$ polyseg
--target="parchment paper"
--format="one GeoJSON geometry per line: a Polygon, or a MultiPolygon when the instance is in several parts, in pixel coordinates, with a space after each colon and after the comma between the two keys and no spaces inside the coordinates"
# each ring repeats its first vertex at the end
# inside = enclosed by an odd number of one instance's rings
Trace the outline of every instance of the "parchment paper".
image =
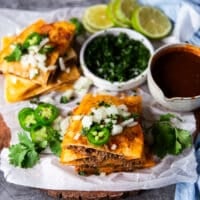
{"type": "MultiPolygon", "coordinates": [[[[193,148],[185,150],[180,156],[166,156],[161,162],[151,169],[145,169],[136,171],[133,173],[114,173],[107,176],[94,176],[94,175],[87,177],[80,176],[75,173],[73,167],[68,167],[60,165],[58,160],[55,156],[48,154],[41,155],[40,163],[31,169],[22,169],[11,166],[8,161],[8,150],[4,149],[0,156],[0,170],[2,170],[7,181],[13,183],[38,188],[64,190],[101,191],[127,191],[132,190],[157,188],[180,182],[195,182],[197,177],[196,170],[196,163],[193,148]]],[[[42,18],[50,22],[56,20],[66,20],[73,16],[80,17],[82,15],[84,8],[66,8],[58,10],[43,12],[20,11],[14,10],[0,10],[0,37],[10,34],[14,34],[22,28],[40,18],[42,18]]],[[[12,133],[12,143],[17,143],[17,134],[20,130],[17,120],[17,114],[22,107],[29,106],[29,102],[25,101],[13,104],[9,104],[5,102],[3,92],[4,88],[3,83],[3,76],[0,76],[0,110],[7,124],[10,128],[12,133]]],[[[139,91],[143,98],[143,117],[146,123],[150,124],[162,114],[170,111],[157,104],[149,94],[146,85],[143,85],[139,91]]],[[[179,126],[190,131],[192,134],[195,130],[195,120],[192,113],[188,112],[189,113],[175,113],[183,119],[183,122],[179,124],[179,126]]],[[[75,102],[63,105],[57,104],[64,112],[68,112],[71,108],[75,106],[75,102]]],[[[170,41],[166,39],[165,41],[170,41]]]]}

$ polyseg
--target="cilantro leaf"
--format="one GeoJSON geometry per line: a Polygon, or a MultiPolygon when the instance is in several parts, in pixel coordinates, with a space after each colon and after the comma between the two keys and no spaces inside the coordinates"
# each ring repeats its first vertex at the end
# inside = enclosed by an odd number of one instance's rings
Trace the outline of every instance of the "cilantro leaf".
{"type": "Polygon", "coordinates": [[[28,151],[25,155],[25,157],[22,163],[22,167],[25,168],[30,168],[34,166],[38,161],[39,160],[39,156],[37,152],[33,150],[31,151],[32,150],[28,151]]]}
{"type": "Polygon", "coordinates": [[[56,140],[49,142],[49,146],[53,154],[57,155],[55,156],[60,156],[61,152],[61,141],[57,140],[56,140]]]}
{"type": "Polygon", "coordinates": [[[10,164],[23,168],[28,168],[32,167],[38,162],[39,158],[39,156],[35,149],[34,143],[32,143],[32,142],[27,135],[28,134],[22,133],[18,133],[19,143],[11,146],[9,149],[9,158],[10,164]]]}
{"type": "Polygon", "coordinates": [[[14,49],[11,53],[11,54],[3,58],[8,62],[17,61],[19,61],[21,59],[22,53],[22,46],[19,44],[17,44],[14,49]]]}
{"type": "Polygon", "coordinates": [[[175,118],[176,116],[175,115],[171,113],[168,113],[160,116],[160,121],[170,121],[171,118],[175,118]]]}
{"type": "Polygon", "coordinates": [[[24,159],[27,152],[27,150],[24,146],[20,144],[18,144],[10,146],[9,151],[9,156],[10,164],[13,164],[11,165],[22,167],[22,163],[24,159]]]}
{"type": "Polygon", "coordinates": [[[75,18],[71,18],[69,21],[75,25],[76,29],[76,34],[77,36],[85,33],[85,29],[82,23],[79,19],[74,17],[75,18]]]}
{"type": "Polygon", "coordinates": [[[179,142],[180,142],[184,149],[185,148],[190,147],[192,144],[192,137],[190,133],[188,132],[190,131],[179,129],[177,127],[176,132],[176,137],[179,142]]]}
{"type": "Polygon", "coordinates": [[[21,146],[22,144],[25,148],[26,147],[29,149],[34,149],[34,144],[29,138],[27,135],[28,134],[23,133],[19,133],[18,136],[21,146]]]}
{"type": "Polygon", "coordinates": [[[61,143],[60,134],[56,131],[52,132],[54,133],[48,135],[48,138],[49,146],[53,154],[57,155],[55,156],[60,156],[61,152],[61,143]]]}
{"type": "Polygon", "coordinates": [[[175,142],[174,150],[173,148],[172,154],[177,155],[183,151],[181,150],[183,150],[180,142],[178,141],[175,142]]]}
{"type": "Polygon", "coordinates": [[[153,150],[156,155],[161,158],[168,154],[177,155],[181,153],[186,148],[190,147],[192,144],[192,137],[189,131],[178,128],[171,122],[172,117],[173,118],[179,118],[173,114],[169,113],[168,114],[162,115],[161,114],[160,119],[155,122],[152,126],[151,131],[154,138],[153,146],[153,150]]]}

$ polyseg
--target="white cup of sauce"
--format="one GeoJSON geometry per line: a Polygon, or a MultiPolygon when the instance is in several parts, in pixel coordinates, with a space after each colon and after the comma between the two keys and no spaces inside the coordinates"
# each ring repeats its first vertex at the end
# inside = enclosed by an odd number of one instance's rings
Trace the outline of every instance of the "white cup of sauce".
{"type": "Polygon", "coordinates": [[[172,110],[177,111],[191,111],[196,109],[200,107],[200,48],[196,46],[188,44],[182,43],[172,44],[165,45],[160,48],[156,50],[149,63],[147,78],[148,85],[150,92],[156,101],[165,107],[172,110]]]}

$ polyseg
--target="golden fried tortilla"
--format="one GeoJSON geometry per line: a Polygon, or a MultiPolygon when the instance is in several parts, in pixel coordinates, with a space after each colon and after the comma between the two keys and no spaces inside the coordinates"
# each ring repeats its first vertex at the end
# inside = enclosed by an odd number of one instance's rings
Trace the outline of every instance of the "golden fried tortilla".
{"type": "MultiPolygon", "coordinates": [[[[7,74],[12,74],[30,80],[30,70],[36,67],[29,64],[28,66],[23,66],[20,61],[15,61],[9,62],[4,59],[6,56],[10,55],[13,50],[12,46],[16,44],[22,44],[31,33],[36,32],[42,34],[47,35],[49,39],[49,43],[53,45],[55,49],[52,52],[48,53],[46,64],[46,66],[57,66],[57,62],[59,57],[63,57],[69,48],[73,37],[75,33],[75,27],[73,24],[66,22],[56,22],[51,24],[47,24],[44,20],[39,20],[23,30],[19,35],[15,36],[13,40],[4,40],[3,48],[0,53],[0,71],[7,74]],[[5,44],[7,41],[7,45],[5,44]]],[[[56,69],[45,71],[39,69],[39,75],[35,76],[32,81],[41,85],[47,84],[50,76],[54,73],[56,69]]]]}
{"type": "Polygon", "coordinates": [[[5,97],[6,101],[11,102],[15,102],[27,99],[35,96],[55,90],[64,90],[72,88],[74,81],[75,81],[79,78],[80,74],[76,66],[74,64],[73,66],[69,66],[70,68],[70,72],[68,73],[64,71],[63,72],[59,72],[55,81],[50,83],[47,85],[42,85],[35,83],[30,80],[26,79],[10,74],[5,74],[5,85],[4,89],[5,97]]]}
{"type": "MultiPolygon", "coordinates": [[[[83,152],[78,153],[69,149],[69,146],[77,147],[81,146],[82,147],[94,149],[101,151],[110,153],[120,155],[129,160],[141,158],[143,153],[143,148],[144,144],[143,133],[140,125],[138,124],[134,126],[125,128],[122,133],[111,137],[107,145],[101,146],[94,146],[88,142],[87,137],[80,134],[82,130],[82,124],[81,120],[73,120],[73,116],[71,122],[67,130],[62,143],[61,163],[66,163],[74,160],[75,159],[79,159],[89,157],[83,152]],[[118,148],[111,150],[112,144],[116,144],[118,148]],[[77,139],[74,138],[78,134],[81,136],[77,139]]],[[[73,111],[72,116],[80,115],[86,115],[90,114],[93,107],[98,107],[99,103],[103,101],[110,104],[118,105],[125,104],[128,108],[130,112],[134,112],[139,113],[141,112],[141,97],[137,96],[122,97],[120,98],[115,96],[105,95],[97,95],[87,94],[83,99],[78,107],[73,111]]]]}

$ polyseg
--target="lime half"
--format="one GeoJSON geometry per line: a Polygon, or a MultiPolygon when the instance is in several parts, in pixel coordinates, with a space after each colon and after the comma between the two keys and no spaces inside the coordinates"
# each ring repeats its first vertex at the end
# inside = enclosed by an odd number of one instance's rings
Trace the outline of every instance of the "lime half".
{"type": "Polygon", "coordinates": [[[86,9],[83,18],[84,18],[84,22],[90,27],[95,30],[101,30],[112,27],[113,25],[113,23],[107,15],[107,5],[103,4],[99,4],[97,5],[91,6],[86,9]]]}
{"type": "Polygon", "coordinates": [[[133,11],[140,5],[137,2],[137,0],[115,0],[114,11],[116,18],[123,23],[130,25],[131,25],[131,19],[133,11]]]}
{"type": "Polygon", "coordinates": [[[163,38],[169,34],[172,28],[172,24],[169,19],[163,12],[156,8],[147,6],[141,6],[143,7],[139,7],[133,12],[132,19],[132,25],[135,30],[142,33],[143,34],[150,38],[155,39],[163,38]]]}
{"type": "Polygon", "coordinates": [[[100,30],[101,29],[95,29],[88,24],[84,17],[83,17],[82,21],[83,25],[85,28],[89,33],[94,33],[100,30]]]}
{"type": "Polygon", "coordinates": [[[108,5],[107,12],[107,14],[110,19],[114,24],[116,26],[127,28],[130,26],[128,25],[127,22],[120,21],[117,17],[115,12],[118,8],[117,7],[117,1],[115,0],[111,0],[108,5]]]}

